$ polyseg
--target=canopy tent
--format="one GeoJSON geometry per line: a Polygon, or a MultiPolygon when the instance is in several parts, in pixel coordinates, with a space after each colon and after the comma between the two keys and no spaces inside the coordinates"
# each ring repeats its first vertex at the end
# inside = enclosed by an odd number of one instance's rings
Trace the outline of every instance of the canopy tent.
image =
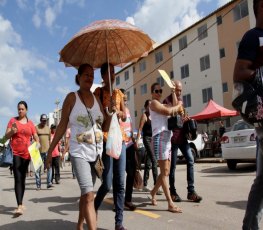
{"type": "Polygon", "coordinates": [[[197,121],[208,120],[212,120],[217,118],[233,116],[237,116],[238,114],[238,112],[234,110],[230,110],[225,108],[221,106],[216,103],[211,99],[207,104],[205,108],[199,113],[195,115],[191,116],[191,118],[196,120],[197,121]]]}

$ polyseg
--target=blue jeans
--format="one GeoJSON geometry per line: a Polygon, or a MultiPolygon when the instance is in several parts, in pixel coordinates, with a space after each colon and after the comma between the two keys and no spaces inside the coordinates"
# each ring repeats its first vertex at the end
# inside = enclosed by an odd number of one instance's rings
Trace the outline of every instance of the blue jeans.
{"type": "MultiPolygon", "coordinates": [[[[41,188],[41,173],[42,165],[35,173],[36,184],[37,188],[41,188]]],[[[48,185],[52,184],[51,179],[52,181],[52,169],[51,167],[48,171],[47,169],[47,185],[48,185]]],[[[47,153],[40,153],[43,163],[45,164],[47,155],[47,153]]]]}
{"type": "Polygon", "coordinates": [[[180,149],[186,160],[187,166],[187,178],[188,188],[187,186],[188,192],[194,192],[194,160],[189,143],[187,142],[186,142],[182,144],[173,144],[172,142],[172,147],[171,152],[172,150],[171,157],[171,164],[169,177],[170,193],[171,195],[175,195],[176,194],[175,181],[175,173],[177,158],[178,148],[180,149]]]}
{"type": "Polygon", "coordinates": [[[259,127],[261,128],[256,128],[257,136],[257,168],[256,177],[250,191],[248,199],[246,211],[245,216],[243,220],[243,225],[242,229],[245,230],[258,230],[263,211],[263,127],[259,127]]]}
{"type": "Polygon", "coordinates": [[[95,206],[95,210],[98,210],[103,200],[106,195],[110,190],[113,183],[113,194],[115,209],[116,210],[115,217],[115,225],[122,226],[123,218],[124,203],[125,179],[126,156],[126,147],[124,141],[123,143],[120,157],[118,160],[114,159],[106,154],[105,142],[103,148],[102,158],[104,165],[104,170],[102,176],[102,183],[98,190],[96,195],[94,204],[95,206]]]}

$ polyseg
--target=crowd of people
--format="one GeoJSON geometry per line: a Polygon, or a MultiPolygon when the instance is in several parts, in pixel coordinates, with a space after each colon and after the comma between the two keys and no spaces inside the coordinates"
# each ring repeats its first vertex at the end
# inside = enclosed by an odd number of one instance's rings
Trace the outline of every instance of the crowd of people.
{"type": "MultiPolygon", "coordinates": [[[[127,97],[124,90],[118,89],[111,90],[115,79],[114,66],[108,62],[101,66],[101,75],[104,86],[97,88],[93,94],[91,88],[94,78],[94,68],[88,64],[82,64],[78,69],[75,81],[79,88],[76,92],[70,92],[66,97],[63,104],[61,120],[57,127],[53,124],[50,129],[47,125],[47,116],[43,113],[40,118],[40,124],[34,126],[27,116],[27,105],[25,101],[20,101],[17,106],[19,116],[11,118],[7,125],[6,138],[10,140],[14,156],[13,167],[17,205],[16,214],[21,215],[25,209],[23,202],[26,182],[26,175],[30,160],[28,148],[33,140],[37,142],[47,175],[47,188],[51,188],[53,183],[60,184],[60,170],[59,163],[61,150],[63,159],[69,150],[72,164],[72,173],[77,179],[80,190],[79,213],[77,229],[83,229],[84,220],[90,230],[96,229],[101,205],[104,198],[113,186],[113,194],[115,217],[115,230],[125,230],[123,223],[123,217],[124,205],[131,210],[137,209],[132,201],[133,183],[135,175],[136,163],[135,156],[139,141],[142,136],[146,152],[145,169],[143,179],[143,191],[149,192],[151,204],[157,206],[157,200],[156,195],[163,191],[168,204],[167,211],[174,213],[181,213],[182,209],[173,203],[182,201],[181,197],[177,194],[175,186],[175,171],[177,159],[177,152],[179,148],[187,161],[187,200],[194,202],[200,202],[203,198],[197,194],[194,184],[194,161],[189,144],[184,134],[183,128],[177,128],[169,130],[167,121],[170,116],[179,115],[184,123],[189,119],[184,109],[181,96],[182,90],[182,85],[180,81],[174,81],[174,86],[171,90],[171,94],[162,102],[162,87],[157,83],[151,84],[151,98],[145,102],[145,111],[141,117],[137,137],[133,137],[133,126],[127,103],[127,97]],[[111,158],[106,152],[106,146],[112,113],[116,113],[120,124],[122,142],[121,153],[119,159],[111,158]],[[94,185],[96,181],[96,176],[94,164],[99,154],[102,158],[104,166],[101,183],[95,197],[94,185]],[[150,168],[152,168],[154,187],[150,188],[148,184],[150,168]],[[63,150],[59,149],[60,141],[66,135],[66,145],[63,150]],[[125,184],[125,170],[127,174],[125,184]],[[160,169],[158,174],[157,163],[160,169]]],[[[263,63],[258,58],[256,42],[249,46],[251,39],[261,37],[261,42],[263,34],[263,0],[254,0],[254,9],[257,23],[257,27],[249,32],[241,41],[234,76],[234,81],[247,79],[254,76],[255,63],[263,63]]],[[[262,127],[257,127],[258,139],[258,159],[257,176],[250,193],[244,222],[243,229],[258,229],[258,225],[261,218],[262,206],[262,142],[262,127]]],[[[35,173],[37,190],[41,189],[41,167],[35,173]]],[[[219,132],[220,136],[225,130],[222,125],[219,132]]]]}

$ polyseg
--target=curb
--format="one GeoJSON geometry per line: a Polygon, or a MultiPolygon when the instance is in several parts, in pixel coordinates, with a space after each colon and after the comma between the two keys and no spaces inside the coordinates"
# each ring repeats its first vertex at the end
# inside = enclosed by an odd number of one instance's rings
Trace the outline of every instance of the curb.
{"type": "Polygon", "coordinates": [[[196,163],[226,163],[226,160],[225,160],[221,158],[197,158],[195,162],[196,163]]]}

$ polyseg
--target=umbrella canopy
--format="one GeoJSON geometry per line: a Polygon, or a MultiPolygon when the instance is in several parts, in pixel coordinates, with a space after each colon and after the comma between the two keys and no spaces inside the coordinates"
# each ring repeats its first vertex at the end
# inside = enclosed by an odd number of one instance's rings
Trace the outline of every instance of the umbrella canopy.
{"type": "Polygon", "coordinates": [[[109,20],[104,20],[96,21],[85,27],[78,32],[64,47],[60,52],[60,61],[65,63],[68,66],[73,66],[78,68],[81,64],[89,64],[95,68],[99,68],[104,63],[110,63],[116,66],[122,66],[130,62],[137,61],[140,57],[148,55],[148,53],[152,48],[154,43],[148,35],[138,28],[129,23],[114,19],[109,20]]]}
{"type": "Polygon", "coordinates": [[[203,110],[199,113],[195,115],[191,116],[191,118],[197,120],[197,121],[204,120],[208,120],[217,118],[233,116],[237,116],[238,114],[238,112],[234,110],[230,110],[225,108],[221,106],[216,103],[211,99],[203,110]]]}

